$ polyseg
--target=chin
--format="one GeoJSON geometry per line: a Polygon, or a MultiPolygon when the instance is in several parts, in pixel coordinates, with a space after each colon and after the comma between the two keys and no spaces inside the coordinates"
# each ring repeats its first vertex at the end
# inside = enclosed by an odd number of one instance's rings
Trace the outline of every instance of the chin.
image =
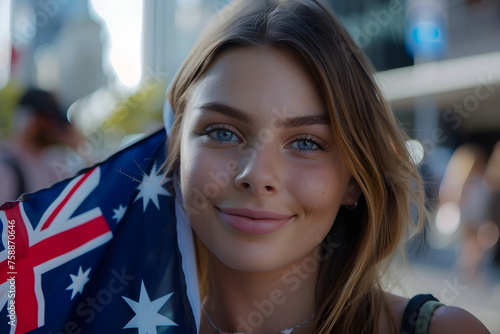
{"type": "Polygon", "coordinates": [[[227,259],[218,257],[219,261],[221,261],[224,265],[233,270],[238,271],[250,273],[261,273],[272,272],[277,270],[284,267],[275,263],[271,263],[263,259],[259,259],[251,258],[253,259],[246,258],[240,259],[242,258],[231,258],[227,259]]]}
{"type": "Polygon", "coordinates": [[[278,245],[268,244],[274,240],[239,240],[237,241],[229,242],[222,245],[219,243],[210,245],[209,250],[213,257],[225,266],[233,270],[244,272],[252,272],[256,273],[273,272],[282,269],[295,262],[295,257],[286,256],[278,245]]]}

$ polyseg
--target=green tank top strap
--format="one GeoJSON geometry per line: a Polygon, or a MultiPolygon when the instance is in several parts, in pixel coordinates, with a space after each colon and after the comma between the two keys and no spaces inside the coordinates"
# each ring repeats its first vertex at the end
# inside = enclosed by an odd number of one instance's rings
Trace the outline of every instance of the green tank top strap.
{"type": "Polygon", "coordinates": [[[405,309],[400,330],[400,334],[427,334],[428,332],[432,315],[436,308],[443,305],[433,296],[429,294],[419,294],[410,299],[405,309]]]}
{"type": "Polygon", "coordinates": [[[430,300],[425,302],[421,308],[416,321],[416,325],[415,334],[427,334],[429,329],[431,319],[434,312],[437,308],[444,305],[438,301],[430,300]]]}

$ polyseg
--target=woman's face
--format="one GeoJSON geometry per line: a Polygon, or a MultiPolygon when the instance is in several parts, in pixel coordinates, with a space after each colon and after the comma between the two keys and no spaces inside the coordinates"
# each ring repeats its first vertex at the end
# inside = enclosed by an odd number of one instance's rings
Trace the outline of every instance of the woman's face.
{"type": "Polygon", "coordinates": [[[226,51],[214,62],[191,92],[184,116],[181,141],[181,186],[185,208],[193,229],[208,249],[226,265],[237,270],[259,272],[276,270],[300,261],[315,250],[330,230],[340,205],[353,205],[359,194],[358,188],[349,180],[351,176],[334,143],[330,127],[330,121],[317,88],[308,73],[293,56],[285,51],[268,48],[246,47],[226,51]]]}

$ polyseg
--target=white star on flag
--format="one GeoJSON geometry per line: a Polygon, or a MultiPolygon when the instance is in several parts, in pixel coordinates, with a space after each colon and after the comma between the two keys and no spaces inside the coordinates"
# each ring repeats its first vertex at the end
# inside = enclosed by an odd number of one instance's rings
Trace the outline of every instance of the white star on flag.
{"type": "Polygon", "coordinates": [[[149,201],[153,202],[159,211],[159,201],[158,196],[160,195],[171,196],[171,194],[162,186],[171,180],[160,173],[160,175],[157,174],[157,166],[155,165],[152,169],[149,175],[144,174],[141,182],[137,189],[139,190],[139,193],[135,199],[134,202],[142,198],[143,200],[143,210],[145,211],[149,201]]]}
{"type": "Polygon", "coordinates": [[[122,297],[128,304],[136,314],[122,329],[133,328],[138,328],[138,334],[157,334],[156,326],[178,326],[175,322],[160,314],[158,312],[174,292],[170,293],[153,301],[151,301],[143,283],[141,280],[141,289],[138,303],[137,302],[123,296],[122,297]]]}
{"type": "Polygon", "coordinates": [[[120,204],[118,208],[117,209],[113,209],[114,215],[112,218],[117,220],[117,223],[119,223],[122,219],[127,209],[127,207],[120,204]]]}
{"type": "Polygon", "coordinates": [[[65,289],[68,290],[72,290],[71,300],[72,299],[73,299],[77,293],[82,293],[83,289],[85,285],[89,280],[88,276],[91,268],[89,268],[84,272],[83,273],[82,268],[80,265],[77,275],[74,275],[70,274],[70,276],[72,280],[72,284],[65,289]]]}

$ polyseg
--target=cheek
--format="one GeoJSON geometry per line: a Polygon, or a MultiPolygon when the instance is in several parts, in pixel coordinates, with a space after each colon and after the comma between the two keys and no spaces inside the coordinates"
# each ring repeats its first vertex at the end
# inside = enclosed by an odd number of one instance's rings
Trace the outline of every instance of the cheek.
{"type": "Polygon", "coordinates": [[[208,205],[208,200],[218,196],[222,189],[221,185],[215,181],[219,180],[213,176],[218,175],[220,171],[224,169],[224,160],[215,158],[213,154],[209,154],[206,150],[199,148],[194,145],[188,146],[181,146],[180,167],[181,190],[183,195],[183,200],[187,207],[194,209],[198,211],[206,209],[208,205]]]}
{"type": "Polygon", "coordinates": [[[295,181],[288,184],[292,189],[289,191],[294,194],[296,199],[300,203],[303,208],[305,215],[314,217],[332,223],[338,211],[347,188],[347,178],[340,169],[330,166],[322,166],[324,167],[311,168],[297,171],[291,179],[295,181]]]}

